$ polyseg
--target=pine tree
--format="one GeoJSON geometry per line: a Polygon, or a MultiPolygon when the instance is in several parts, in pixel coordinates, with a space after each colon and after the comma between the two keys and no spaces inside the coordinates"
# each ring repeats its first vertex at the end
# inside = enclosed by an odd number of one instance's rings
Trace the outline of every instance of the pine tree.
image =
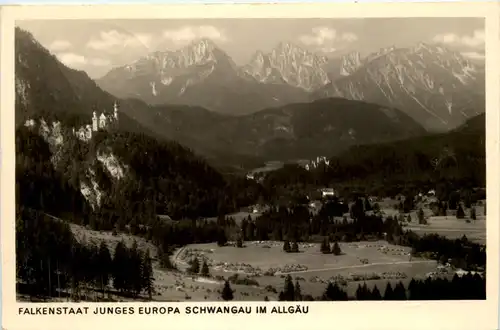
{"type": "Polygon", "coordinates": [[[364,211],[367,212],[365,211],[369,211],[373,210],[373,209],[367,197],[366,199],[365,197],[364,202],[364,211]]]}
{"type": "Polygon", "coordinates": [[[242,248],[243,246],[243,241],[241,237],[238,237],[236,243],[237,248],[242,248]]]}
{"type": "Polygon", "coordinates": [[[343,301],[348,300],[347,293],[341,289],[339,287],[337,283],[333,284],[332,282],[329,282],[327,286],[323,295],[322,299],[328,301],[343,301]]]}
{"type": "Polygon", "coordinates": [[[456,216],[457,219],[463,219],[465,217],[465,213],[461,204],[459,204],[457,209],[456,216]]]}
{"type": "Polygon", "coordinates": [[[296,280],[294,290],[294,299],[297,301],[302,301],[302,297],[301,288],[299,283],[298,280],[296,280]]]}
{"type": "Polygon", "coordinates": [[[336,296],[336,294],[334,286],[332,282],[328,282],[327,286],[323,295],[322,299],[328,301],[334,301],[336,296]]]}
{"type": "Polygon", "coordinates": [[[204,261],[201,269],[201,275],[205,277],[208,277],[209,275],[209,269],[208,265],[206,261],[204,261]]]}
{"type": "Polygon", "coordinates": [[[420,208],[418,212],[418,220],[419,224],[425,224],[425,222],[424,213],[422,208],[420,208]]]}
{"type": "Polygon", "coordinates": [[[409,291],[408,295],[408,299],[411,300],[418,300],[418,284],[416,280],[414,279],[412,279],[409,284],[408,287],[408,291],[409,291]]]}
{"type": "Polygon", "coordinates": [[[193,257],[190,264],[189,271],[192,274],[198,274],[200,272],[200,268],[199,261],[197,257],[193,257]]]}
{"type": "Polygon", "coordinates": [[[127,268],[129,260],[128,251],[123,241],[120,241],[115,248],[115,252],[112,265],[113,270],[112,268],[113,285],[115,289],[122,292],[126,289],[127,279],[126,277],[128,273],[127,268]]]}
{"type": "Polygon", "coordinates": [[[226,280],[224,284],[224,286],[222,290],[221,297],[224,301],[229,301],[233,300],[233,290],[231,289],[229,281],[226,280]]]}
{"type": "Polygon", "coordinates": [[[364,282],[364,283],[361,290],[362,298],[361,300],[370,300],[371,298],[371,292],[368,288],[366,282],[364,282]]]}
{"type": "Polygon", "coordinates": [[[291,249],[290,244],[288,240],[285,240],[283,246],[283,251],[287,252],[287,253],[291,251],[291,249]]]}
{"type": "Polygon", "coordinates": [[[298,243],[295,241],[292,243],[291,252],[296,253],[300,252],[299,251],[298,243]]]}
{"type": "Polygon", "coordinates": [[[320,252],[324,253],[322,254],[327,254],[331,253],[330,249],[330,245],[328,243],[327,239],[325,238],[321,244],[320,248],[320,252]]]}
{"type": "Polygon", "coordinates": [[[333,246],[332,251],[333,254],[337,256],[341,254],[342,252],[339,245],[337,241],[336,241],[333,246]]]}
{"type": "Polygon", "coordinates": [[[154,279],[153,274],[152,260],[151,258],[149,248],[144,254],[143,258],[142,277],[142,286],[145,290],[150,300],[152,299],[153,283],[154,279]]]}
{"type": "Polygon", "coordinates": [[[393,300],[394,296],[393,290],[391,285],[390,282],[387,282],[386,288],[385,290],[383,299],[386,300],[393,300]]]}
{"type": "Polygon", "coordinates": [[[173,269],[174,267],[170,259],[170,257],[168,253],[164,247],[163,248],[163,244],[160,244],[158,251],[158,258],[160,265],[160,267],[168,269],[173,269]]]}
{"type": "Polygon", "coordinates": [[[400,281],[396,286],[393,293],[394,299],[395,300],[407,300],[406,291],[406,290],[402,282],[400,281]]]}
{"type": "Polygon", "coordinates": [[[226,234],[224,228],[220,227],[218,230],[218,235],[217,242],[218,246],[225,246],[227,242],[227,239],[226,234]]]}
{"type": "Polygon", "coordinates": [[[292,279],[290,275],[287,275],[287,278],[286,276],[284,286],[283,293],[283,300],[286,301],[294,301],[295,299],[294,294],[295,296],[295,290],[292,279]]]}
{"type": "Polygon", "coordinates": [[[477,218],[476,213],[476,209],[474,205],[471,207],[470,216],[472,220],[476,220],[477,218]]]}
{"type": "Polygon", "coordinates": [[[136,296],[142,291],[142,287],[143,283],[141,276],[143,272],[143,260],[140,252],[138,248],[137,240],[134,240],[132,247],[130,250],[130,264],[128,269],[131,281],[130,286],[136,296]]]}
{"type": "Polygon", "coordinates": [[[358,284],[358,286],[355,294],[356,298],[356,300],[363,300],[363,294],[361,284],[358,284]]]}
{"type": "Polygon", "coordinates": [[[105,294],[105,289],[108,285],[112,271],[112,260],[110,252],[107,245],[107,244],[102,240],[99,248],[98,259],[98,267],[100,274],[100,284],[103,295],[105,294]]]}
{"type": "Polygon", "coordinates": [[[376,285],[373,288],[372,292],[371,293],[371,300],[380,300],[382,299],[381,294],[379,290],[376,285]]]}

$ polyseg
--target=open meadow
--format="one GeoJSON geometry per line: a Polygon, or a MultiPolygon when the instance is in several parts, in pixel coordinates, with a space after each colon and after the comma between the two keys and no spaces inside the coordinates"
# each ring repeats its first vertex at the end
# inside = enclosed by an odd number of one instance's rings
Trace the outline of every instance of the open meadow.
{"type": "MultiPolygon", "coordinates": [[[[462,219],[457,219],[455,210],[448,210],[446,216],[435,216],[426,204],[422,208],[427,224],[419,224],[418,219],[417,210],[413,210],[412,212],[405,214],[405,218],[409,215],[412,220],[403,228],[406,230],[411,230],[419,235],[430,234],[437,234],[452,239],[460,238],[464,235],[470,240],[482,244],[486,244],[486,217],[484,213],[484,207],[481,205],[486,201],[481,201],[480,205],[474,206],[476,214],[476,220],[470,219],[471,209],[464,209],[465,217],[462,219]]],[[[398,201],[391,199],[385,199],[378,202],[384,217],[391,216],[398,217],[400,212],[393,207],[398,201]]]]}
{"type": "Polygon", "coordinates": [[[206,261],[210,269],[210,279],[197,277],[193,280],[190,276],[163,272],[155,282],[162,296],[168,297],[177,296],[181,301],[185,298],[207,300],[218,299],[219,295],[216,290],[221,288],[223,278],[227,279],[237,274],[238,279],[230,285],[235,292],[235,299],[246,300],[263,300],[266,295],[271,300],[275,300],[282,289],[286,275],[290,275],[300,283],[303,294],[309,294],[315,297],[321,295],[329,281],[334,281],[342,285],[349,295],[353,295],[358,285],[366,282],[368,286],[378,285],[380,290],[384,289],[387,281],[395,283],[401,280],[405,285],[412,278],[425,277],[429,273],[439,271],[436,261],[409,257],[410,248],[388,244],[384,241],[372,242],[340,243],[341,255],[321,254],[319,244],[299,243],[299,253],[287,253],[283,251],[281,242],[245,242],[243,248],[228,246],[220,247],[215,244],[193,244],[182,248],[174,254],[173,259],[179,269],[186,269],[189,261],[196,257],[201,261],[206,261]]]}

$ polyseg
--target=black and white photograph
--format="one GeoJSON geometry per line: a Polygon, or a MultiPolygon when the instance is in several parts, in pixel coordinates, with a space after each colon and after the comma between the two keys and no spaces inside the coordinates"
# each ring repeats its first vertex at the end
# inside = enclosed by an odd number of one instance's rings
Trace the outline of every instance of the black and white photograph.
{"type": "Polygon", "coordinates": [[[484,17],[409,17],[247,18],[61,19],[24,19],[15,21],[15,269],[17,302],[284,302],[486,300],[486,218],[489,205],[486,199],[486,46],[484,17]]]}

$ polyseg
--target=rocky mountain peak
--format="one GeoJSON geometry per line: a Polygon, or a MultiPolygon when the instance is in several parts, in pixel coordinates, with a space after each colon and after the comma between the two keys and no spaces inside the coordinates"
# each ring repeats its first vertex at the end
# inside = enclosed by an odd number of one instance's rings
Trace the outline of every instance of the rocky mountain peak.
{"type": "Polygon", "coordinates": [[[341,60],[340,73],[341,76],[346,76],[351,74],[359,68],[363,63],[360,52],[355,51],[342,56],[341,60]]]}
{"type": "Polygon", "coordinates": [[[301,88],[308,91],[315,89],[329,82],[327,75],[322,67],[328,60],[326,57],[317,55],[302,48],[291,42],[281,42],[267,54],[260,51],[256,52],[249,63],[241,69],[243,75],[252,77],[262,83],[286,83],[292,86],[301,88]]]}
{"type": "Polygon", "coordinates": [[[484,110],[484,105],[482,100],[484,91],[484,78],[481,78],[480,70],[458,53],[440,46],[424,43],[420,43],[412,47],[404,48],[385,48],[366,57],[362,66],[353,74],[336,80],[331,86],[324,89],[329,91],[325,95],[366,101],[388,106],[393,106],[403,110],[430,130],[446,130],[461,124],[465,119],[478,114],[484,110]]]}

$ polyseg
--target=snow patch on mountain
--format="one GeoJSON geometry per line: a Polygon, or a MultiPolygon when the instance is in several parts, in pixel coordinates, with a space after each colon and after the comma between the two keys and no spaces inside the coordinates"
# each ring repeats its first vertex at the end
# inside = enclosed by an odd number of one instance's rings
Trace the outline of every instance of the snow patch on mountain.
{"type": "Polygon", "coordinates": [[[151,89],[152,95],[156,96],[157,95],[156,84],[155,82],[150,82],[151,89]]]}
{"type": "Polygon", "coordinates": [[[166,86],[170,85],[173,81],[173,78],[168,76],[166,76],[161,78],[161,83],[166,86]]]}

